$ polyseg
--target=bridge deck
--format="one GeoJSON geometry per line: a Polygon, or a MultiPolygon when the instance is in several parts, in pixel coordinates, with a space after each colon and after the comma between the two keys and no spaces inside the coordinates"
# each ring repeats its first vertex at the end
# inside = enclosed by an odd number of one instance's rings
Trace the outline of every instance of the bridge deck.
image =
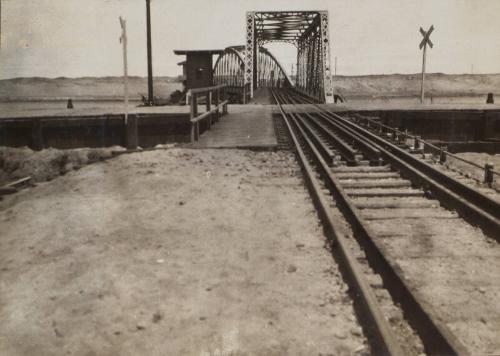
{"type": "Polygon", "coordinates": [[[200,137],[199,141],[189,145],[189,147],[198,148],[247,148],[259,150],[274,150],[277,146],[277,140],[274,129],[272,114],[273,113],[272,106],[267,105],[229,105],[228,110],[229,114],[222,117],[219,122],[213,125],[211,130],[207,131],[200,137]]]}
{"type": "Polygon", "coordinates": [[[251,99],[250,104],[275,104],[274,98],[273,97],[269,88],[265,87],[260,87],[262,88],[257,88],[254,92],[254,97],[251,99]]]}

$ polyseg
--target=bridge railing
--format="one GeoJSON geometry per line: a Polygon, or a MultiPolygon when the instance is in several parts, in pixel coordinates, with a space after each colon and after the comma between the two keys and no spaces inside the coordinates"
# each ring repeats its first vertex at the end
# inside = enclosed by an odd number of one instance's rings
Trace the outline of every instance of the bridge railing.
{"type": "Polygon", "coordinates": [[[190,138],[191,142],[198,141],[200,134],[200,122],[205,121],[207,122],[207,129],[210,129],[212,124],[218,121],[221,116],[227,114],[227,105],[229,101],[227,97],[227,86],[223,84],[214,86],[201,88],[190,89],[188,92],[188,96],[190,99],[190,113],[191,131],[190,138]],[[206,111],[199,115],[198,104],[198,98],[205,97],[205,103],[206,111]]]}

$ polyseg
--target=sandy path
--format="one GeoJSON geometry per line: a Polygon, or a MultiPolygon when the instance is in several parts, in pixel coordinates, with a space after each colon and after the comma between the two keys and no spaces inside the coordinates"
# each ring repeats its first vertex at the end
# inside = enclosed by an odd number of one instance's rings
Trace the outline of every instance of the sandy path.
{"type": "Polygon", "coordinates": [[[190,354],[194,355],[259,354],[349,354],[363,350],[364,339],[354,316],[350,299],[332,257],[324,248],[324,238],[308,194],[294,171],[293,156],[283,153],[257,153],[233,150],[171,150],[127,155],[86,167],[8,198],[0,203],[0,321],[0,355],[145,355],[190,354]]]}

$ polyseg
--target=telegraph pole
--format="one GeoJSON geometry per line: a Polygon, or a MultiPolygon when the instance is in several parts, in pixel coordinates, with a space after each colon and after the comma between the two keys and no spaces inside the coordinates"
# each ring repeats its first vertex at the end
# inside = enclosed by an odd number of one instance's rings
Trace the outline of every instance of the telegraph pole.
{"type": "Polygon", "coordinates": [[[129,118],[128,111],[129,102],[128,83],[128,70],[127,47],[127,35],[126,20],[121,17],[119,18],[122,31],[120,41],[123,47],[123,54],[124,76],[124,96],[125,114],[124,112],[125,121],[126,139],[125,137],[126,145],[127,149],[137,149],[138,143],[137,118],[133,115],[129,118]]]}
{"type": "Polygon", "coordinates": [[[434,29],[434,28],[433,24],[431,26],[427,32],[422,29],[422,27],[420,27],[420,33],[422,34],[423,38],[419,46],[420,49],[424,48],[423,49],[422,73],[421,86],[421,102],[423,105],[425,96],[424,93],[425,74],[426,60],[426,53],[427,45],[428,43],[431,48],[433,48],[433,43],[429,40],[430,35],[434,29]]]}
{"type": "Polygon", "coordinates": [[[152,51],[151,28],[151,21],[150,0],[146,0],[147,24],[147,45],[148,67],[148,105],[154,105],[153,81],[152,58],[152,51]]]}
{"type": "Polygon", "coordinates": [[[122,43],[123,49],[123,54],[124,76],[124,87],[125,107],[125,123],[127,123],[128,119],[129,94],[128,91],[128,71],[127,48],[127,39],[126,20],[120,17],[120,22],[122,30],[122,34],[120,38],[120,42],[122,43]]]}

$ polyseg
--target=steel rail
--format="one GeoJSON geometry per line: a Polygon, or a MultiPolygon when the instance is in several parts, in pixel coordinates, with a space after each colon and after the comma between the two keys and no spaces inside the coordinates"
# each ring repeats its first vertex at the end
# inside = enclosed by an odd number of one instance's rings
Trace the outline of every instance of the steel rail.
{"type": "MultiPolygon", "coordinates": [[[[324,135],[328,136],[329,140],[333,142],[339,151],[342,157],[350,164],[355,164],[357,161],[356,157],[357,151],[351,147],[338,137],[329,130],[321,123],[316,120],[311,114],[305,112],[305,114],[310,120],[324,135]]],[[[293,98],[290,98],[290,100],[294,101],[293,98]]]]}
{"type": "Polygon", "coordinates": [[[437,196],[441,197],[451,207],[457,210],[463,218],[473,224],[478,224],[491,234],[490,235],[500,242],[500,204],[492,199],[437,170],[427,163],[415,157],[410,153],[366,130],[334,113],[329,112],[330,115],[363,134],[368,139],[377,143],[386,158],[398,165],[398,167],[419,180],[422,185],[428,185],[432,192],[437,196]]]}
{"type": "MultiPolygon", "coordinates": [[[[334,217],[331,212],[328,201],[322,193],[321,185],[312,166],[310,164],[303,149],[302,149],[298,139],[293,130],[290,122],[280,103],[283,99],[280,95],[272,90],[272,94],[277,103],[281,114],[284,120],[295,147],[299,163],[303,169],[306,182],[327,232],[327,236],[331,243],[335,242],[337,245],[337,250],[342,261],[345,274],[350,283],[353,288],[363,310],[363,314],[369,324],[369,332],[374,337],[375,347],[375,353],[393,355],[395,356],[403,354],[401,346],[395,338],[392,332],[387,320],[384,316],[373,291],[363,275],[362,269],[354,256],[352,256],[346,241],[347,237],[338,229],[338,222],[334,217]]],[[[319,153],[300,127],[296,126],[311,149],[315,158],[326,167],[328,166],[319,153]]]]}
{"type": "Polygon", "coordinates": [[[360,149],[370,160],[373,164],[380,165],[382,159],[380,149],[371,143],[366,141],[365,139],[354,130],[345,125],[331,120],[322,113],[315,113],[323,118],[332,126],[354,142],[360,149]]]}
{"type": "MultiPolygon", "coordinates": [[[[344,191],[339,181],[325,162],[316,153],[312,157],[316,160],[327,185],[331,190],[338,204],[344,211],[355,232],[355,237],[363,247],[371,266],[382,276],[385,285],[391,294],[401,305],[405,311],[405,315],[422,339],[427,353],[438,355],[468,355],[469,353],[465,346],[452,334],[448,327],[433,314],[431,306],[424,302],[417,291],[410,289],[405,280],[403,273],[397,266],[393,266],[390,261],[386,258],[385,247],[373,238],[374,234],[361,216],[358,209],[351,203],[350,199],[344,191]]],[[[317,152],[311,141],[306,137],[306,133],[302,131],[305,140],[313,153],[317,152]]]]}
{"type": "Polygon", "coordinates": [[[500,204],[492,199],[437,170],[427,163],[415,157],[410,153],[402,149],[396,145],[382,138],[333,112],[327,110],[314,103],[310,103],[322,111],[322,117],[328,117],[329,122],[336,121],[356,131],[361,138],[377,146],[385,158],[394,164],[408,176],[421,185],[430,188],[431,192],[445,202],[450,207],[456,210],[465,220],[474,225],[478,225],[497,241],[500,242],[500,204]]]}
{"type": "MultiPolygon", "coordinates": [[[[331,165],[333,165],[335,160],[335,153],[316,135],[312,135],[312,138],[323,157],[328,160],[331,165]]],[[[296,120],[297,124],[299,123],[303,130],[313,133],[313,129],[309,123],[305,121],[305,119],[299,115],[295,114],[288,114],[296,120]]]]}
{"type": "MultiPolygon", "coordinates": [[[[357,159],[356,157],[357,151],[352,148],[329,130],[325,126],[318,122],[314,117],[307,113],[302,113],[300,115],[295,113],[288,113],[293,117],[300,117],[300,121],[302,125],[306,127],[308,131],[312,130],[310,125],[301,115],[304,115],[308,117],[310,122],[314,124],[322,134],[326,135],[330,141],[334,143],[336,148],[339,150],[340,154],[349,164],[353,165],[357,163],[357,159]]],[[[315,135],[313,139],[319,144],[320,148],[326,145],[318,138],[317,139],[315,135]]],[[[333,165],[334,155],[327,154],[333,165]]],[[[293,98],[288,97],[289,100],[293,101],[293,98]]],[[[331,151],[328,147],[327,151],[331,151]]]]}
{"type": "Polygon", "coordinates": [[[310,121],[327,137],[329,141],[333,142],[339,151],[341,155],[349,164],[353,165],[358,162],[356,155],[357,155],[357,151],[348,145],[330,130],[320,122],[314,117],[309,114],[305,114],[310,118],[310,121]]]}
{"type": "MultiPolygon", "coordinates": [[[[374,164],[381,164],[380,152],[377,147],[373,146],[361,137],[355,131],[344,125],[342,125],[332,120],[328,120],[329,124],[335,127],[336,130],[340,132],[341,135],[356,143],[359,148],[370,160],[374,164]]],[[[295,105],[298,102],[292,98],[291,99],[295,105]]],[[[305,112],[303,113],[307,115],[312,118],[313,116],[305,112]]],[[[322,113],[315,113],[318,114],[322,117],[322,113]]],[[[351,158],[347,156],[348,161],[351,158]]],[[[343,147],[340,145],[339,149],[343,147]]],[[[334,140],[335,143],[338,140],[334,140]]]]}

